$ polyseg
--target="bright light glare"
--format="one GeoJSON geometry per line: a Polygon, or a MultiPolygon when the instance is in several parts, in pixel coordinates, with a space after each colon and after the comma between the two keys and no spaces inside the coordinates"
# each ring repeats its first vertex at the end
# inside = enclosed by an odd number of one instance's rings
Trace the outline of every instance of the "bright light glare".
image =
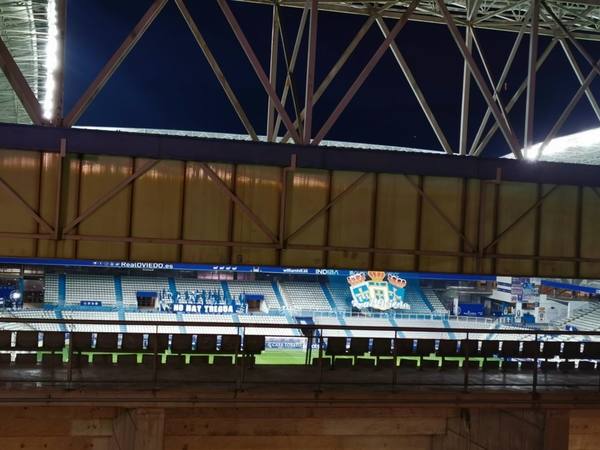
{"type": "MultiPolygon", "coordinates": [[[[542,156],[548,157],[568,152],[570,149],[581,148],[592,148],[600,145],[600,128],[597,128],[565,136],[552,139],[542,151],[542,156]]],[[[523,153],[527,160],[533,161],[538,159],[538,152],[542,143],[538,143],[531,146],[527,151],[523,148],[523,153]]]]}
{"type": "Polygon", "coordinates": [[[47,8],[48,32],[48,38],[46,48],[46,69],[45,92],[45,97],[43,103],[43,115],[45,119],[51,120],[54,114],[56,90],[56,81],[55,76],[59,65],[58,44],[58,34],[57,19],[56,0],[49,0],[47,8]]]}

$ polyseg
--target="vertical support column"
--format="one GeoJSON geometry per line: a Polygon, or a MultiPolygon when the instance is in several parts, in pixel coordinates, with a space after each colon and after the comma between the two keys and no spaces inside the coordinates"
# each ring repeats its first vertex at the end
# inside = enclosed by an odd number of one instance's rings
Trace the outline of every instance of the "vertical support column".
{"type": "Polygon", "coordinates": [[[423,198],[421,194],[423,191],[424,184],[422,175],[418,175],[418,193],[416,209],[415,215],[416,217],[415,242],[415,248],[416,252],[414,258],[414,263],[413,267],[414,271],[418,271],[420,263],[420,255],[419,251],[421,248],[421,242],[422,220],[422,212],[423,198]]]}
{"type": "Polygon", "coordinates": [[[582,223],[583,196],[583,187],[578,185],[577,190],[576,217],[575,244],[575,257],[577,258],[575,264],[575,274],[576,278],[580,278],[581,268],[581,263],[579,259],[581,256],[582,223]]]}
{"type": "Polygon", "coordinates": [[[469,341],[470,336],[468,331],[466,334],[466,349],[465,358],[463,363],[464,369],[464,374],[463,389],[465,393],[468,392],[469,382],[469,368],[470,370],[469,364],[470,366],[469,359],[469,350],[470,346],[469,341]]]}
{"type": "MultiPolygon", "coordinates": [[[[332,208],[328,208],[325,214],[325,223],[326,221],[325,230],[325,236],[324,243],[325,247],[328,247],[330,242],[329,235],[330,237],[330,217],[332,208]]],[[[332,202],[333,198],[333,188],[334,172],[331,170],[329,170],[329,180],[327,200],[328,204],[332,202]]],[[[324,250],[323,259],[323,267],[329,268],[329,258],[330,250],[324,250]]]]}
{"type": "Polygon", "coordinates": [[[374,262],[375,264],[375,251],[373,250],[376,246],[377,226],[378,197],[378,187],[380,175],[379,173],[374,173],[374,182],[372,196],[371,224],[370,243],[370,251],[368,257],[368,269],[375,269],[374,262]]]}
{"type": "MultiPolygon", "coordinates": [[[[459,149],[459,155],[467,155],[468,127],[469,104],[470,96],[470,71],[467,63],[465,61],[463,69],[462,97],[461,102],[461,119],[460,126],[459,149]]],[[[471,51],[472,47],[472,32],[470,27],[466,27],[466,42],[468,50],[471,51]]]]}
{"type": "MultiPolygon", "coordinates": [[[[492,226],[492,236],[498,236],[498,227],[499,205],[500,199],[501,169],[497,169],[497,179],[494,185],[493,215],[492,226]]],[[[491,261],[492,267],[491,273],[496,273],[498,259],[494,257],[491,261]]],[[[497,250],[498,246],[496,242],[491,250],[493,254],[498,254],[497,250]]]]}
{"type": "Polygon", "coordinates": [[[114,419],[113,428],[113,433],[114,447],[119,449],[128,450],[163,450],[164,446],[164,409],[154,408],[141,408],[133,410],[125,410],[114,419]]]}
{"type": "Polygon", "coordinates": [[[490,408],[465,408],[458,411],[460,415],[456,415],[447,419],[446,433],[432,437],[432,448],[454,450],[462,449],[483,450],[495,449],[512,450],[530,449],[549,450],[567,450],[568,446],[569,424],[569,410],[551,410],[547,412],[534,409],[511,409],[507,410],[490,408]],[[490,447],[487,443],[494,443],[490,447]]]}
{"type": "Polygon", "coordinates": [[[485,230],[484,223],[485,225],[485,213],[486,203],[485,199],[486,195],[486,184],[484,180],[479,180],[479,213],[478,217],[477,238],[476,273],[482,273],[482,266],[485,247],[485,238],[484,234],[485,230]]]}
{"type": "MultiPolygon", "coordinates": [[[[129,216],[128,221],[128,237],[131,238],[133,237],[133,219],[134,209],[135,189],[136,184],[134,180],[129,188],[130,190],[129,207],[128,212],[129,216]]],[[[127,245],[127,259],[130,260],[132,259],[132,254],[133,240],[130,239],[127,245]]],[[[135,172],[136,159],[132,157],[131,164],[131,170],[130,175],[133,175],[135,172]]]]}
{"type": "MultiPolygon", "coordinates": [[[[466,224],[467,202],[467,197],[468,179],[464,177],[461,181],[461,191],[460,214],[460,230],[461,234],[466,236],[466,224]]],[[[459,273],[464,273],[464,256],[459,256],[459,273]]],[[[465,250],[465,243],[464,239],[461,239],[459,249],[462,254],[465,250]]]]}
{"type": "Polygon", "coordinates": [[[296,167],[296,154],[293,154],[290,162],[290,166],[282,169],[282,186],[280,200],[279,223],[279,229],[278,233],[279,243],[279,265],[282,265],[283,253],[287,245],[286,242],[286,228],[285,224],[286,220],[288,178],[288,173],[291,173],[292,179],[291,184],[293,184],[294,171],[296,167]]]}
{"type": "MultiPolygon", "coordinates": [[[[68,168],[69,163],[66,157],[66,149],[67,143],[66,138],[61,138],[60,143],[60,151],[57,172],[55,208],[54,235],[55,241],[62,239],[63,213],[63,199],[64,195],[63,188],[63,179],[68,168]]],[[[55,248],[58,243],[55,242],[55,248]]]]}
{"type": "Polygon", "coordinates": [[[570,421],[570,413],[568,409],[562,410],[547,410],[545,416],[545,422],[543,442],[543,450],[567,450],[569,447],[570,421]]]}
{"type": "MultiPolygon", "coordinates": [[[[468,122],[470,98],[470,86],[471,82],[469,65],[466,58],[463,65],[462,93],[461,104],[461,117],[459,143],[459,155],[467,155],[468,129],[468,122]]],[[[473,12],[473,0],[467,0],[466,2],[468,14],[468,24],[465,29],[465,42],[468,52],[471,53],[472,49],[473,35],[470,23],[473,12]]]]}
{"type": "MultiPolygon", "coordinates": [[[[35,210],[40,217],[42,216],[42,211],[41,207],[42,203],[43,181],[44,165],[44,153],[40,152],[38,156],[37,186],[38,186],[36,198],[35,210]]],[[[39,256],[40,239],[36,238],[33,243],[33,255],[39,256]]],[[[35,224],[37,233],[41,233],[41,227],[39,222],[35,224]]],[[[54,235],[56,235],[56,229],[54,229],[54,235]]]]}
{"type": "Polygon", "coordinates": [[[306,89],[305,92],[305,116],[303,136],[303,143],[306,145],[310,144],[312,132],[313,102],[316,56],[317,34],[318,4],[318,0],[311,0],[311,5],[308,50],[307,61],[306,89]]]}
{"type": "Polygon", "coordinates": [[[287,168],[282,168],[281,187],[280,201],[279,218],[279,230],[278,232],[279,244],[278,261],[280,266],[282,265],[283,257],[283,253],[286,246],[285,237],[285,224],[287,197],[288,171],[290,170],[287,168]]]}
{"type": "Polygon", "coordinates": [[[534,255],[536,258],[534,261],[534,275],[537,276],[539,275],[540,261],[539,257],[540,255],[540,239],[542,207],[543,184],[537,184],[537,205],[535,209],[534,242],[534,255]]]}
{"type": "MultiPolygon", "coordinates": [[[[272,14],[272,31],[270,55],[270,63],[269,80],[272,86],[277,90],[278,49],[279,51],[279,17],[277,11],[277,7],[274,3],[272,14]]],[[[275,108],[271,97],[268,97],[267,124],[266,134],[268,142],[273,142],[274,138],[275,108]]]]}
{"type": "Polygon", "coordinates": [[[534,112],[535,106],[536,78],[536,70],[538,47],[539,14],[540,10],[540,0],[533,0],[531,6],[532,10],[531,15],[531,25],[529,47],[529,60],[528,65],[527,88],[525,124],[525,135],[524,139],[525,159],[529,155],[530,148],[533,143],[534,112]]]}
{"type": "MultiPolygon", "coordinates": [[[[182,206],[183,204],[180,214],[180,222],[179,239],[183,241],[185,238],[184,234],[185,230],[185,210],[187,190],[187,175],[188,163],[189,162],[185,161],[183,167],[183,178],[181,190],[182,206]]],[[[184,244],[180,243],[177,248],[178,261],[183,262],[183,250],[184,244]]]]}
{"type": "MultiPolygon", "coordinates": [[[[233,242],[234,234],[235,207],[235,202],[230,201],[230,207],[228,229],[228,240],[230,243],[233,242]]],[[[231,178],[232,176],[231,187],[231,191],[236,195],[237,165],[233,163],[231,178]]],[[[228,248],[229,253],[228,258],[229,263],[233,265],[238,264],[238,261],[234,261],[234,248],[231,244],[228,248]]]]}

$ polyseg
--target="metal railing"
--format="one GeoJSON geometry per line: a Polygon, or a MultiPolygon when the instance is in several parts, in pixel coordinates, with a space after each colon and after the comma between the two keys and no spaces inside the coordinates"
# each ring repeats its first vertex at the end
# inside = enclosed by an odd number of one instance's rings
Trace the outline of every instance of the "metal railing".
{"type": "Polygon", "coordinates": [[[334,311],[328,310],[289,309],[284,310],[279,310],[269,311],[268,315],[283,315],[284,311],[295,316],[311,316],[316,318],[355,317],[375,318],[384,319],[392,318],[399,320],[405,319],[416,320],[444,320],[450,318],[449,314],[439,313],[422,313],[382,312],[369,311],[341,310],[334,311]]]}
{"type": "MultiPolygon", "coordinates": [[[[535,341],[539,351],[541,343],[554,341],[558,338],[583,342],[596,338],[600,341],[600,332],[588,332],[553,330],[471,328],[446,328],[364,325],[294,324],[170,321],[152,322],[132,320],[48,319],[9,317],[0,317],[0,323],[21,324],[29,330],[54,325],[65,326],[67,360],[63,370],[44,370],[43,364],[38,370],[16,371],[6,367],[0,370],[0,381],[21,382],[42,382],[54,384],[117,383],[148,383],[157,386],[173,381],[169,365],[162,362],[171,356],[169,351],[160,351],[156,345],[159,336],[178,334],[171,331],[182,327],[209,330],[205,333],[187,333],[193,335],[228,334],[230,330],[241,337],[241,347],[231,355],[233,363],[224,372],[222,367],[205,367],[205,375],[184,382],[222,382],[233,383],[237,389],[250,384],[270,383],[284,385],[292,383],[310,385],[319,389],[330,384],[347,384],[359,386],[388,385],[393,388],[439,386],[467,391],[480,388],[513,389],[530,389],[534,394],[540,390],[574,388],[600,389],[600,377],[596,371],[585,373],[543,373],[538,362],[545,360],[538,351],[533,358],[516,356],[510,360],[532,360],[531,370],[526,373],[520,371],[514,375],[501,372],[489,374],[470,363],[479,360],[481,366],[481,356],[469,355],[470,341],[484,341],[494,335],[499,342],[506,335],[523,337],[523,341],[535,341]],[[117,380],[92,367],[87,375],[74,365],[74,350],[70,337],[71,333],[97,333],[80,327],[107,326],[145,327],[141,334],[153,337],[154,347],[142,349],[138,352],[152,357],[152,366],[144,369],[149,378],[143,379],[137,376],[123,380],[117,380]],[[301,354],[301,364],[283,363],[288,369],[284,378],[273,378],[273,362],[261,363],[260,358],[265,354],[273,356],[277,351],[270,345],[261,355],[249,354],[245,345],[245,337],[253,334],[259,328],[266,341],[272,340],[301,342],[301,346],[294,346],[301,354]],[[447,340],[460,341],[461,352],[447,361],[457,361],[453,370],[445,370],[444,357],[437,354],[437,349],[428,355],[398,353],[398,343],[403,339],[413,339],[413,343],[424,340],[447,340]],[[330,355],[327,343],[334,333],[350,331],[369,339],[370,348],[361,355],[330,355]],[[387,339],[393,342],[392,351],[387,357],[370,355],[373,343],[370,339],[387,339]],[[402,361],[416,358],[421,362],[413,368],[418,372],[404,371],[402,361]],[[336,367],[337,359],[352,359],[351,370],[336,367]],[[423,361],[438,361],[439,370],[429,371],[423,367],[423,361]],[[372,370],[359,367],[360,358],[373,360],[372,370]],[[291,337],[284,332],[296,329],[301,336],[291,337]],[[391,365],[380,367],[380,361],[394,361],[391,365]],[[164,373],[169,376],[165,379],[160,376],[164,373]],[[332,363],[332,370],[328,362],[329,357],[332,363]],[[439,368],[439,357],[443,364],[439,368]]],[[[80,353],[94,355],[103,351],[91,349],[80,353]]],[[[28,352],[44,353],[43,346],[28,352]]],[[[19,349],[14,347],[3,352],[18,353],[19,349]]],[[[116,349],[110,353],[121,354],[130,352],[116,349]]],[[[190,347],[189,352],[180,352],[188,355],[197,353],[190,347]]],[[[216,347],[210,355],[220,353],[216,347]]],[[[142,369],[143,364],[138,364],[136,369],[142,369]]],[[[498,356],[488,357],[497,361],[498,356]]],[[[115,334],[131,334],[115,331],[115,334]]],[[[119,365],[119,372],[125,372],[119,365]]]]}

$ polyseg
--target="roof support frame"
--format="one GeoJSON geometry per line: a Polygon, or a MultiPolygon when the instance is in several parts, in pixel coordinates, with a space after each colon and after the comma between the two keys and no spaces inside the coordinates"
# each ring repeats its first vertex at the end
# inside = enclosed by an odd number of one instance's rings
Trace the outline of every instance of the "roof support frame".
{"type": "Polygon", "coordinates": [[[520,215],[509,225],[494,238],[490,243],[486,245],[484,249],[484,253],[488,253],[486,252],[497,243],[509,232],[523,220],[530,213],[538,208],[560,185],[554,185],[543,194],[544,195],[540,194],[539,198],[528,208],[520,215]]]}
{"type": "MultiPolygon", "coordinates": [[[[95,201],[83,212],[81,213],[64,227],[61,231],[61,235],[64,235],[75,228],[78,224],[92,215],[99,209],[106,204],[132,183],[157,165],[161,160],[148,160],[142,167],[137,170],[134,170],[129,176],[118,183],[111,189],[95,201]]],[[[135,164],[134,160],[131,164],[135,164]]]]}
{"type": "MultiPolygon", "coordinates": [[[[347,61],[372,25],[375,20],[373,16],[369,16],[355,35],[349,44],[325,77],[315,92],[313,99],[313,105],[316,104],[347,61]]],[[[298,125],[305,114],[305,110],[301,110],[300,117],[294,124],[298,125]]],[[[290,137],[288,131],[281,140],[282,143],[286,143],[290,137]]]]}
{"type": "MultiPolygon", "coordinates": [[[[315,71],[316,62],[317,40],[318,14],[318,0],[311,0],[310,12],[309,33],[307,60],[306,87],[305,88],[305,107],[304,105],[305,116],[303,134],[303,143],[306,145],[310,143],[312,132],[314,97],[315,71]]],[[[300,120],[300,113],[296,116],[300,120]]]]}
{"type": "Polygon", "coordinates": [[[480,43],[476,33],[473,28],[471,32],[472,34],[473,42],[481,60],[487,78],[490,86],[491,86],[494,94],[492,97],[495,101],[505,121],[508,123],[509,119],[502,101],[497,89],[491,72],[490,67],[484,54],[483,49],[480,43]]]}
{"type": "Polygon", "coordinates": [[[403,14],[400,20],[394,26],[386,38],[381,44],[357,77],[344,96],[326,121],[316,135],[312,143],[314,145],[318,145],[330,130],[368,76],[372,71],[387,50],[391,43],[406,24],[410,16],[417,6],[420,0],[412,0],[408,8],[403,14]]]}
{"type": "Polygon", "coordinates": [[[436,0],[439,8],[444,18],[452,36],[460,51],[464,58],[468,63],[471,72],[478,86],[480,91],[491,110],[515,158],[519,159],[523,158],[518,141],[509,123],[505,121],[497,104],[495,103],[482,75],[471,54],[469,53],[465,43],[458,29],[443,0],[436,0]]]}
{"type": "MultiPolygon", "coordinates": [[[[279,31],[281,36],[282,50],[286,65],[286,78],[282,95],[282,103],[285,107],[288,95],[291,92],[294,109],[296,112],[298,102],[294,83],[293,82],[293,75],[298,57],[301,44],[308,16],[308,9],[305,7],[302,12],[302,15],[299,24],[291,57],[289,61],[287,59],[287,50],[283,36],[283,27],[280,19],[280,24],[279,31]]],[[[277,115],[274,134],[275,137],[279,136],[279,132],[281,124],[281,117],[277,115]]],[[[295,119],[294,126],[300,128],[301,120],[300,116],[295,119]]],[[[279,17],[282,17],[279,6],[276,2],[276,10],[279,17]]],[[[289,138],[289,130],[286,134],[289,138]]]]}
{"type": "MultiPolygon", "coordinates": [[[[500,77],[494,89],[493,96],[494,99],[499,98],[499,92],[507,78],[525,33],[527,26],[528,20],[531,10],[529,10],[523,21],[504,66],[500,77]]],[[[481,122],[477,132],[474,138],[468,154],[473,155],[475,151],[491,115],[491,110],[488,106],[481,122]]],[[[536,70],[539,68],[536,64],[536,70]]]]}
{"type": "MultiPolygon", "coordinates": [[[[280,29],[278,11],[276,2],[274,2],[272,9],[271,40],[269,70],[269,81],[273,86],[277,86],[279,38],[280,29]]],[[[274,142],[274,129],[276,112],[270,97],[269,96],[267,103],[267,112],[266,135],[268,142],[274,142]]],[[[285,101],[282,100],[282,104],[285,105],[285,101]]]]}
{"type": "MultiPolygon", "coordinates": [[[[301,122],[298,118],[300,115],[300,102],[295,75],[295,67],[297,62],[308,15],[308,0],[303,10],[296,36],[292,52],[291,57],[288,57],[289,54],[285,36],[285,27],[282,19],[281,10],[276,2],[276,9],[279,19],[279,39],[281,43],[281,48],[286,70],[286,80],[284,84],[284,92],[287,96],[288,91],[291,95],[292,107],[296,118],[294,122],[295,129],[300,135],[302,128],[301,122]],[[286,87],[288,88],[286,93],[286,87]]],[[[278,113],[276,125],[276,135],[278,136],[282,120],[282,118],[278,113]]],[[[287,98],[284,101],[282,94],[282,103],[285,109],[287,98]]]]}
{"type": "Polygon", "coordinates": [[[107,62],[94,80],[88,87],[75,104],[63,120],[62,126],[70,127],[75,124],[100,92],[114,73],[118,68],[160,13],[169,0],[155,0],[140,20],[135,26],[119,47],[107,62]]]}
{"type": "MultiPolygon", "coordinates": [[[[462,89],[461,98],[461,111],[459,135],[459,154],[465,156],[468,142],[470,96],[470,90],[471,84],[470,71],[466,59],[463,63],[462,89]]],[[[470,25],[466,27],[465,34],[465,41],[468,51],[472,53],[473,33],[472,25],[474,18],[477,14],[481,0],[466,0],[467,18],[470,25]]]]}
{"type": "Polygon", "coordinates": [[[41,105],[19,67],[15,61],[4,41],[0,38],[0,68],[5,75],[13,90],[19,99],[25,110],[33,123],[37,125],[46,124],[43,118],[41,105]]]}
{"type": "Polygon", "coordinates": [[[432,198],[425,192],[424,188],[413,181],[408,175],[404,174],[404,177],[407,181],[425,202],[427,202],[434,210],[450,227],[457,236],[473,250],[476,250],[476,245],[461,231],[460,227],[455,224],[442,210],[432,198]]]}
{"type": "MultiPolygon", "coordinates": [[[[580,67],[577,62],[574,56],[565,39],[560,39],[559,41],[562,49],[572,68],[581,86],[584,83],[585,79],[580,67]]],[[[590,88],[586,88],[585,94],[591,106],[600,122],[600,108],[593,93],[590,88]]]]}
{"type": "Polygon", "coordinates": [[[219,176],[206,162],[200,162],[199,164],[211,180],[221,189],[224,194],[228,196],[253,223],[274,243],[278,243],[279,241],[278,237],[274,234],[258,215],[239,198],[219,176]]]}
{"type": "MultiPolygon", "coordinates": [[[[499,127],[499,123],[494,123],[488,132],[473,151],[473,155],[479,156],[485,148],[499,127]]],[[[518,101],[521,95],[526,91],[527,79],[525,78],[517,90],[506,105],[506,112],[509,113],[518,101]]],[[[538,58],[536,65],[536,70],[539,71],[541,67],[546,60],[557,43],[557,39],[553,39],[548,45],[542,54],[538,58]]]]}
{"type": "Polygon", "coordinates": [[[327,204],[314,214],[295,230],[283,239],[284,246],[287,247],[289,241],[300,233],[322,215],[328,211],[345,197],[353,191],[367,178],[370,173],[368,172],[364,172],[355,179],[355,180],[334,198],[330,200],[327,204]]]}
{"type": "Polygon", "coordinates": [[[532,0],[532,6],[531,23],[529,39],[528,69],[527,82],[526,110],[525,115],[525,134],[524,139],[525,157],[527,157],[534,138],[534,117],[536,89],[536,74],[537,72],[535,68],[538,55],[538,34],[539,28],[540,0],[532,0]]]}
{"type": "MultiPolygon", "coordinates": [[[[540,158],[544,150],[547,146],[558,133],[587,90],[598,74],[597,70],[592,69],[586,77],[584,81],[571,99],[569,103],[563,110],[561,114],[547,135],[542,144],[538,147],[536,159],[540,158]]],[[[600,58],[596,64],[600,65],[600,58]]]]}
{"type": "MultiPolygon", "coordinates": [[[[453,154],[453,150],[432,111],[408,64],[394,40],[389,47],[398,65],[401,69],[429,123],[444,151],[449,154],[453,154]]],[[[385,39],[390,32],[382,17],[377,16],[376,21],[385,39]]]]}
{"type": "Polygon", "coordinates": [[[300,136],[295,129],[292,122],[276,92],[274,86],[270,83],[267,75],[261,65],[259,60],[246,37],[226,0],[216,0],[226,18],[230,26],[254,70],[268,96],[273,102],[274,107],[282,118],[284,124],[290,133],[296,144],[301,142],[300,136]]]}
{"type": "Polygon", "coordinates": [[[210,48],[200,31],[195,20],[192,17],[183,0],[175,0],[176,5],[187,24],[198,45],[202,51],[214,74],[219,82],[236,113],[252,140],[258,141],[258,136],[253,126],[239,100],[235,94],[210,48]]]}
{"type": "MultiPolygon", "coordinates": [[[[466,59],[463,63],[462,89],[461,98],[461,110],[459,136],[459,155],[466,155],[466,151],[468,139],[468,124],[470,100],[470,89],[471,83],[470,72],[466,59]]],[[[473,34],[473,30],[471,26],[467,26],[465,33],[465,43],[469,52],[472,52],[473,34]]]]}
{"type": "Polygon", "coordinates": [[[8,183],[0,176],[0,187],[11,197],[26,210],[31,217],[39,224],[47,228],[50,233],[54,234],[55,231],[51,224],[41,217],[35,209],[31,207],[27,201],[8,183]]]}

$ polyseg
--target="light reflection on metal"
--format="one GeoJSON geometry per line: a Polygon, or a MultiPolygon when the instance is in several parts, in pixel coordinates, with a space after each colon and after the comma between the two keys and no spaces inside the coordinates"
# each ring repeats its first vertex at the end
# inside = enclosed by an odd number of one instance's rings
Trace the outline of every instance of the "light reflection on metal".
{"type": "Polygon", "coordinates": [[[280,188],[281,184],[281,180],[268,179],[264,177],[258,176],[250,176],[246,175],[238,174],[236,178],[236,184],[245,185],[250,185],[259,187],[276,188],[280,188]]]}
{"type": "Polygon", "coordinates": [[[0,160],[0,167],[8,169],[33,169],[38,167],[39,161],[39,157],[33,154],[30,156],[3,156],[0,160]]]}
{"type": "Polygon", "coordinates": [[[329,184],[327,180],[320,174],[314,173],[316,174],[294,173],[292,183],[293,187],[299,187],[313,189],[327,189],[329,184]]]}
{"type": "Polygon", "coordinates": [[[45,66],[46,71],[45,90],[45,94],[42,106],[44,118],[50,120],[54,119],[53,115],[55,111],[56,93],[56,72],[60,63],[59,56],[58,32],[57,21],[58,21],[56,0],[48,0],[47,10],[48,34],[45,52],[46,62],[45,66]]]}
{"type": "Polygon", "coordinates": [[[119,174],[124,176],[128,176],[131,172],[130,168],[128,164],[108,163],[96,162],[95,161],[82,161],[82,166],[81,171],[83,175],[114,175],[119,174]]]}

